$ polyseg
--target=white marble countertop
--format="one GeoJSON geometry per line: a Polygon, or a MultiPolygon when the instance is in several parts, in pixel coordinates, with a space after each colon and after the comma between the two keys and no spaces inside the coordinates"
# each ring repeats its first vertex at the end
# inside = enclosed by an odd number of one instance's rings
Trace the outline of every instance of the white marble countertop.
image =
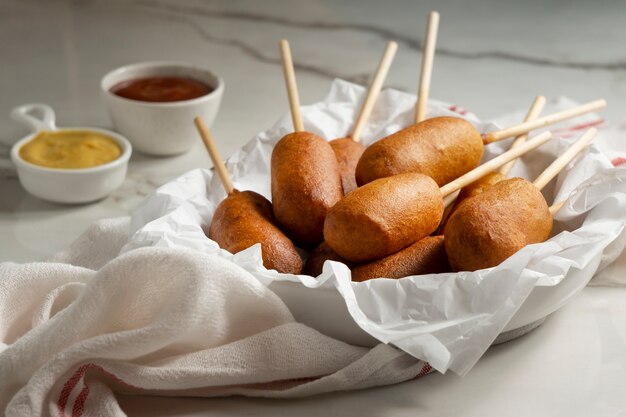
{"type": "MultiPolygon", "coordinates": [[[[302,103],[314,102],[324,96],[333,77],[365,83],[388,40],[397,39],[400,48],[386,85],[416,92],[420,61],[420,44],[428,11],[435,8],[442,14],[431,96],[456,103],[486,118],[527,107],[537,93],[553,98],[564,94],[580,102],[605,97],[610,105],[604,114],[611,123],[626,123],[623,112],[626,93],[626,6],[623,1],[598,2],[556,0],[523,2],[488,0],[465,2],[425,0],[341,2],[337,0],[255,1],[148,0],[34,1],[0,0],[0,225],[0,261],[40,261],[68,245],[95,219],[128,214],[153,188],[194,167],[211,165],[199,141],[194,151],[173,158],[153,158],[134,154],[125,184],[111,196],[92,205],[62,206],[41,201],[23,191],[8,160],[8,145],[27,133],[7,116],[12,107],[29,102],[44,102],[55,108],[60,126],[111,126],[99,94],[99,79],[108,71],[123,64],[151,60],[183,60],[208,67],[226,79],[226,92],[213,132],[224,155],[228,155],[288,111],[276,41],[284,36],[291,41],[302,103]]],[[[146,399],[151,415],[202,414],[289,414],[394,415],[537,415],[608,416],[625,415],[626,330],[624,289],[589,288],[529,337],[492,349],[466,378],[437,375],[392,387],[281,402],[247,399],[191,400],[146,399]]],[[[621,261],[604,274],[626,274],[626,262],[621,261]]],[[[129,414],[142,414],[136,407],[129,414]]]]}

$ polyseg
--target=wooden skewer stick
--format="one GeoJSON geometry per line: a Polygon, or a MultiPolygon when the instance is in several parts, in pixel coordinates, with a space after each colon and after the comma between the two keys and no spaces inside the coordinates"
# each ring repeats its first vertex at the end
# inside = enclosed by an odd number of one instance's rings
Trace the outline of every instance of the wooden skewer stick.
{"type": "MultiPolygon", "coordinates": [[[[591,128],[572,145],[561,157],[556,160],[535,180],[534,185],[541,189],[562,169],[579,153],[586,148],[586,147],[597,134],[597,129],[591,128]],[[554,175],[549,176],[545,173],[551,169],[554,164],[558,168],[554,168],[554,175]],[[556,162],[562,158],[562,162],[556,162]]],[[[553,216],[563,207],[567,200],[562,200],[549,207],[549,210],[552,216],[553,216]]]]}
{"type": "Polygon", "coordinates": [[[559,210],[565,205],[566,201],[567,200],[563,200],[557,203],[556,203],[549,207],[550,214],[554,217],[559,210]]]}
{"type": "Polygon", "coordinates": [[[543,132],[525,143],[498,156],[440,188],[443,198],[450,194],[477,180],[487,174],[497,169],[506,163],[530,151],[547,142],[552,136],[552,132],[543,132]]]}
{"type": "Polygon", "coordinates": [[[194,122],[205,146],[210,156],[216,171],[227,194],[231,194],[234,190],[232,180],[226,168],[225,164],[218,151],[214,141],[206,125],[201,117],[195,117],[194,122]]]}
{"type": "Polygon", "coordinates": [[[587,147],[597,134],[597,129],[591,128],[577,140],[561,155],[556,159],[537,177],[533,183],[539,190],[543,189],[558,173],[582,151],[587,147]]]}
{"type": "MultiPolygon", "coordinates": [[[[551,165],[542,172],[533,183],[540,191],[543,188],[570,162],[583,150],[584,150],[597,134],[597,129],[591,128],[583,135],[559,157],[553,161],[551,165]]],[[[445,195],[449,191],[443,189],[453,183],[449,183],[440,189],[444,195],[444,205],[446,208],[457,198],[454,192],[445,195]]],[[[480,178],[487,173],[477,173],[478,169],[488,164],[483,165],[467,174],[476,174],[480,178]]],[[[558,211],[563,205],[564,201],[553,206],[558,211]]],[[[512,149],[498,157],[499,158],[511,153],[514,149],[512,149]]],[[[463,176],[454,181],[463,179],[463,176]]],[[[519,145],[515,148],[519,148],[522,145],[519,145]]],[[[493,162],[496,158],[487,163],[493,162]]],[[[514,161],[515,158],[508,158],[514,161]]],[[[543,135],[539,135],[534,140],[543,135]]]]}
{"type": "Polygon", "coordinates": [[[570,109],[550,114],[528,122],[525,122],[515,126],[482,135],[484,144],[488,144],[493,142],[527,133],[532,130],[544,127],[591,112],[600,110],[606,107],[607,103],[604,99],[600,99],[570,109]]]}
{"type": "Polygon", "coordinates": [[[415,122],[418,123],[425,119],[427,102],[429,95],[434,57],[439,23],[439,13],[433,10],[429,15],[425,37],[420,78],[418,93],[418,97],[416,105],[416,111],[415,122]]]}
{"type": "MultiPolygon", "coordinates": [[[[458,190],[448,195],[444,198],[444,208],[446,208],[446,209],[452,205],[456,200],[461,190],[458,190]]],[[[444,214],[444,218],[446,218],[445,216],[444,214]]]]}
{"type": "Polygon", "coordinates": [[[291,53],[288,41],[283,39],[279,42],[280,48],[282,65],[286,84],[289,102],[295,132],[305,131],[304,130],[300,109],[300,104],[291,53]]]}
{"type": "Polygon", "coordinates": [[[397,43],[392,41],[388,43],[368,90],[366,97],[361,107],[360,112],[352,132],[350,136],[354,141],[358,142],[366,123],[370,116],[390,67],[398,47],[397,43]]]}
{"type": "MultiPolygon", "coordinates": [[[[540,95],[535,98],[535,99],[524,121],[528,121],[535,120],[539,115],[542,111],[546,103],[546,99],[544,96],[540,95]]],[[[512,144],[510,149],[513,149],[523,143],[527,140],[528,136],[527,134],[522,134],[517,137],[512,144]]],[[[502,175],[507,176],[515,163],[515,159],[501,167],[500,172],[502,175]]]]}
{"type": "MultiPolygon", "coordinates": [[[[534,101],[525,119],[527,121],[535,119],[543,109],[545,104],[546,100],[544,96],[537,96],[534,101]]],[[[509,149],[514,149],[526,141],[528,137],[525,133],[522,135],[518,136],[509,149]]],[[[447,208],[451,206],[456,200],[458,193],[454,193],[447,196],[444,200],[444,207],[447,208]]],[[[506,176],[509,172],[512,167],[515,163],[516,159],[515,159],[503,165],[500,169],[500,173],[506,176]]]]}

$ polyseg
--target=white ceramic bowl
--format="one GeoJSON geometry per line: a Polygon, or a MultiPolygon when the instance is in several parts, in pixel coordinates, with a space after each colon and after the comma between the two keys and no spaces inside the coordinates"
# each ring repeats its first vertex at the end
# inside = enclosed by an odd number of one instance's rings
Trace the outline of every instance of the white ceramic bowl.
{"type": "Polygon", "coordinates": [[[12,109],[11,117],[31,128],[32,133],[17,142],[11,149],[11,158],[16,167],[19,180],[24,188],[30,193],[42,199],[54,202],[74,204],[91,202],[105,197],[120,186],[125,178],[129,159],[131,155],[131,145],[124,137],[114,132],[102,129],[87,127],[57,128],[55,124],[55,116],[52,108],[43,104],[29,104],[12,109]],[[91,168],[69,169],[48,168],[32,164],[22,159],[19,154],[21,147],[32,139],[41,131],[63,131],[66,130],[79,130],[96,132],[109,136],[117,142],[123,150],[120,157],[108,163],[91,168]],[[40,112],[42,116],[41,120],[32,115],[33,112],[40,112]]]}
{"type": "Polygon", "coordinates": [[[196,116],[201,116],[209,128],[216,117],[224,90],[224,81],[209,71],[186,63],[170,62],[148,62],[129,65],[114,70],[105,75],[101,81],[102,94],[116,130],[129,139],[136,150],[147,154],[163,156],[179,154],[187,151],[199,140],[193,121],[196,116]],[[152,76],[174,76],[191,78],[204,83],[214,90],[206,95],[194,99],[171,102],[146,102],[124,98],[111,93],[111,88],[120,82],[152,76]]]}

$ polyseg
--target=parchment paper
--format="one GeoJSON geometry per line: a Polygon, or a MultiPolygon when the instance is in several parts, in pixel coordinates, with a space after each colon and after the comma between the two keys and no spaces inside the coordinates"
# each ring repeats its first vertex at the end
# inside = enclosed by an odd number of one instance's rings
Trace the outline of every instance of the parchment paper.
{"type": "MultiPolygon", "coordinates": [[[[626,169],[615,168],[594,144],[560,174],[555,184],[543,190],[548,203],[568,198],[567,205],[556,215],[553,237],[545,243],[528,246],[495,268],[479,271],[407,277],[399,280],[380,279],[352,284],[349,269],[341,263],[327,262],[320,277],[298,276],[268,271],[261,264],[260,244],[234,255],[221,249],[202,232],[210,223],[213,212],[225,195],[218,178],[209,169],[195,169],[164,185],[142,203],[132,216],[130,240],[122,252],[146,246],[183,247],[210,253],[229,259],[253,274],[266,285],[280,281],[290,281],[299,284],[304,292],[311,288],[328,288],[339,293],[352,317],[361,329],[382,342],[392,344],[416,357],[427,361],[438,371],[445,372],[449,369],[461,375],[468,372],[520,307],[535,286],[552,286],[557,292],[561,281],[568,278],[568,271],[586,269],[583,285],[592,278],[595,271],[613,261],[624,248],[624,228],[626,221],[626,169]]],[[[270,199],[270,159],[273,146],[284,135],[292,130],[290,118],[286,114],[272,128],[259,134],[228,159],[227,166],[238,189],[255,191],[270,199]]],[[[336,79],[324,101],[302,108],[305,128],[329,140],[346,135],[350,130],[364,93],[364,88],[336,79]]],[[[517,162],[510,175],[533,179],[559,154],[589,126],[604,124],[597,115],[588,115],[552,128],[557,137],[517,162]]],[[[362,139],[366,145],[412,123],[415,95],[385,89],[381,94],[362,139]]],[[[482,132],[513,124],[523,119],[524,110],[493,122],[482,122],[474,115],[450,104],[432,100],[428,106],[428,117],[447,115],[467,118],[482,132]]],[[[508,149],[511,139],[487,146],[485,160],[508,149]]],[[[565,98],[550,103],[544,114],[577,104],[565,98]]],[[[555,309],[572,294],[562,294],[555,302],[555,309]]],[[[317,314],[313,304],[311,314],[317,314]]]]}

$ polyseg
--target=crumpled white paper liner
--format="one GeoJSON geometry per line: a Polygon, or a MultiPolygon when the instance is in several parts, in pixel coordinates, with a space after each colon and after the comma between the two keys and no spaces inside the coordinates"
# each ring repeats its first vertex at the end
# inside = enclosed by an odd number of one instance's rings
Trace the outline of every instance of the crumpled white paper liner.
{"type": "MultiPolygon", "coordinates": [[[[599,264],[603,268],[620,254],[624,246],[624,239],[619,239],[626,223],[626,169],[613,168],[608,159],[594,145],[559,175],[556,185],[545,188],[544,194],[549,203],[568,198],[567,205],[556,215],[554,231],[558,234],[545,243],[528,246],[495,268],[480,271],[406,277],[399,280],[375,280],[352,284],[349,269],[341,263],[327,262],[320,277],[299,276],[268,271],[262,266],[260,244],[234,255],[220,249],[202,230],[209,226],[215,208],[226,195],[217,176],[207,169],[195,169],[164,185],[144,201],[132,215],[131,238],[122,252],[145,246],[186,247],[229,259],[253,274],[266,285],[278,280],[300,283],[304,292],[309,288],[334,288],[344,300],[351,316],[361,329],[382,342],[391,343],[415,357],[428,361],[439,372],[450,370],[462,375],[469,371],[517,311],[535,286],[552,286],[557,291],[562,280],[567,279],[570,268],[589,271],[580,278],[583,286],[591,279],[599,264]]],[[[253,190],[270,199],[270,158],[274,144],[293,128],[289,116],[285,115],[270,129],[259,134],[228,159],[227,167],[238,190],[253,190]]],[[[302,108],[305,128],[329,140],[346,136],[351,128],[364,93],[364,88],[335,79],[327,97],[321,102],[302,108]]],[[[381,94],[362,139],[366,145],[411,123],[414,113],[415,95],[385,89],[381,94]]],[[[552,128],[569,138],[555,139],[518,161],[510,174],[532,180],[584,130],[571,126],[599,119],[594,114],[552,128]]],[[[428,108],[428,117],[445,115],[461,117],[454,106],[431,99],[428,108]]],[[[472,113],[460,112],[482,132],[496,129],[499,124],[481,122],[472,113]]],[[[511,140],[487,146],[485,160],[509,148],[511,140]]],[[[574,102],[562,99],[546,108],[545,113],[573,106],[574,102]]],[[[522,120],[524,112],[498,120],[505,126],[522,120]]],[[[555,310],[572,294],[566,293],[554,305],[555,310]]]]}

